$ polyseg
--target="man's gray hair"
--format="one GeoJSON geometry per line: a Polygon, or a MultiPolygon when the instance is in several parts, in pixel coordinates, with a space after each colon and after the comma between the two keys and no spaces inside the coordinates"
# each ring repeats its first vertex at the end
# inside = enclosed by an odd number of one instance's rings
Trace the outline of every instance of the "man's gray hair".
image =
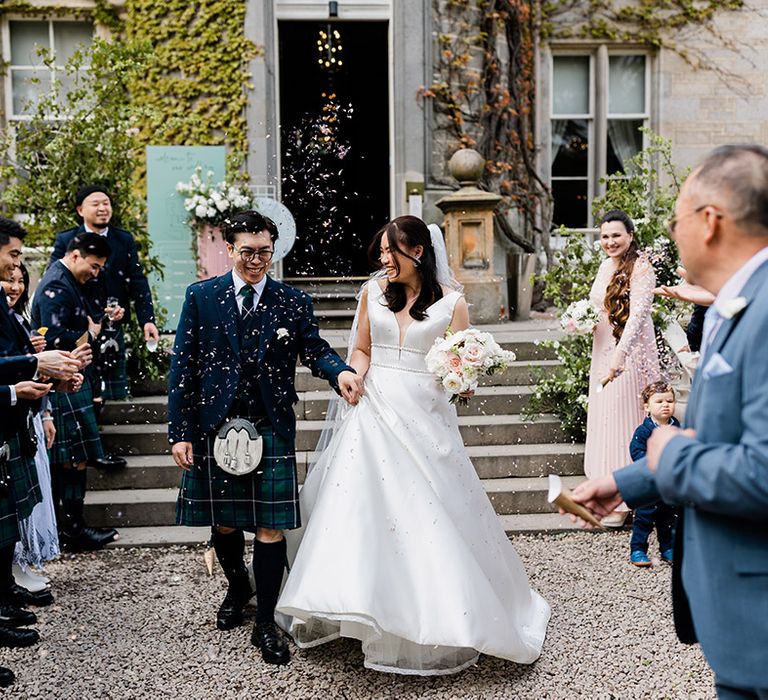
{"type": "Polygon", "coordinates": [[[768,236],[768,148],[752,144],[722,146],[714,150],[704,161],[693,176],[696,185],[717,192],[723,192],[727,200],[728,212],[748,234],[759,236],[768,236]]]}

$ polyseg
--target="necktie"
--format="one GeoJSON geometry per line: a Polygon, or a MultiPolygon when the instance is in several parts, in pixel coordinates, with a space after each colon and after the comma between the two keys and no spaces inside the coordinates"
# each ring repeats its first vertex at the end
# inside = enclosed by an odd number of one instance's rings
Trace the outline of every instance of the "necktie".
{"type": "Polygon", "coordinates": [[[254,301],[255,291],[253,287],[249,285],[246,285],[240,289],[240,294],[242,298],[242,304],[241,315],[244,320],[250,316],[254,309],[254,301]]]}

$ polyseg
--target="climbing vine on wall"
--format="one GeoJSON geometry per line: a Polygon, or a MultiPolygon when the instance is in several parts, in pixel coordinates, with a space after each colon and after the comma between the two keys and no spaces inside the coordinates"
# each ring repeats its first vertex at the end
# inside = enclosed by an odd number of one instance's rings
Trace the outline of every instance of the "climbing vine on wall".
{"type": "Polygon", "coordinates": [[[146,71],[131,86],[132,100],[149,107],[163,119],[182,114],[189,116],[174,129],[165,129],[162,143],[154,137],[162,124],[151,120],[142,125],[140,138],[147,143],[182,145],[227,145],[230,149],[230,164],[239,165],[247,151],[246,92],[250,86],[249,61],[260,54],[260,49],[247,38],[244,33],[246,0],[204,0],[192,3],[187,0],[127,0],[125,7],[125,33],[128,39],[151,43],[154,55],[146,71]]]}
{"type": "Polygon", "coordinates": [[[546,0],[541,6],[540,36],[546,40],[591,39],[611,42],[640,44],[656,48],[664,48],[677,54],[693,68],[711,70],[727,80],[732,88],[734,78],[738,83],[740,79],[710,57],[708,52],[686,41],[693,30],[701,29],[708,33],[718,48],[739,52],[736,43],[719,31],[715,21],[716,14],[727,11],[741,11],[749,9],[744,0],[636,0],[630,3],[614,0],[546,0]]]}
{"type": "Polygon", "coordinates": [[[551,198],[548,188],[537,173],[534,122],[535,85],[534,80],[536,17],[528,0],[435,0],[433,6],[438,27],[436,67],[439,79],[421,92],[424,97],[432,100],[438,130],[449,133],[453,142],[448,151],[460,146],[476,148],[486,160],[485,187],[504,196],[502,208],[516,213],[518,235],[540,247],[547,245],[542,222],[550,220],[551,198]]]}
{"type": "MultiPolygon", "coordinates": [[[[502,195],[507,212],[516,212],[519,216],[511,218],[517,232],[540,249],[548,250],[547,234],[551,226],[552,200],[549,188],[540,178],[536,167],[535,116],[535,54],[538,41],[577,40],[638,44],[672,50],[695,68],[712,69],[738,90],[738,80],[692,44],[687,46],[686,39],[694,29],[705,29],[719,46],[738,51],[738,47],[718,30],[714,21],[716,12],[746,10],[745,0],[545,0],[433,0],[436,40],[434,66],[437,78],[420,93],[432,103],[438,140],[442,134],[446,161],[457,147],[473,147],[486,158],[485,187],[502,195]]],[[[438,179],[441,184],[451,184],[450,178],[438,179]]]]}

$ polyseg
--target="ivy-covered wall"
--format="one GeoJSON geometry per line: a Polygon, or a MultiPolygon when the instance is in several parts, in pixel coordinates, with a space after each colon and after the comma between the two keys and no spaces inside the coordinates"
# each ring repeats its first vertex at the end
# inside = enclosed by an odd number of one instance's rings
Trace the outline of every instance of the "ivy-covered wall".
{"type": "Polygon", "coordinates": [[[170,118],[180,114],[190,116],[173,129],[166,129],[162,144],[154,137],[159,125],[150,118],[141,127],[144,142],[160,145],[228,145],[232,159],[239,163],[248,150],[245,110],[250,79],[247,66],[250,60],[259,54],[259,49],[244,35],[246,0],[203,0],[196,2],[185,0],[127,0],[124,12],[124,34],[127,39],[151,43],[155,56],[145,75],[132,86],[132,97],[136,102],[170,118]]]}

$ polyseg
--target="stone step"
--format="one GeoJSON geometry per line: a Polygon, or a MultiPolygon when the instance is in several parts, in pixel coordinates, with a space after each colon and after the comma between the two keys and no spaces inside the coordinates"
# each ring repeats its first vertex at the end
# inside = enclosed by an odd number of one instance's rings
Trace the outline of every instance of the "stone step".
{"type": "MultiPolygon", "coordinates": [[[[465,445],[513,445],[525,443],[562,443],[570,441],[555,416],[543,415],[533,422],[516,415],[475,415],[459,417],[459,426],[465,445]]],[[[111,425],[102,427],[102,441],[106,451],[121,455],[143,455],[166,454],[171,451],[167,438],[167,426],[163,424],[143,424],[139,425],[111,425]]],[[[312,451],[316,447],[323,425],[323,420],[297,421],[296,450],[301,451],[312,451]]]]}
{"type": "MultiPolygon", "coordinates": [[[[120,540],[107,546],[113,548],[176,546],[193,546],[206,545],[210,538],[210,527],[188,527],[171,525],[148,527],[124,527],[120,529],[120,540]]],[[[500,515],[499,520],[507,535],[561,532],[580,530],[569,519],[556,513],[538,513],[534,514],[500,515]]],[[[253,536],[246,532],[246,540],[251,540],[253,536]]],[[[204,566],[201,556],[200,567],[204,566]]],[[[601,532],[593,529],[594,533],[601,532]]]]}
{"type": "Polygon", "coordinates": [[[315,308],[314,311],[321,329],[348,329],[352,327],[355,314],[355,309],[337,309],[315,308]]]}
{"type": "MultiPolygon", "coordinates": [[[[474,415],[483,414],[494,415],[519,413],[528,405],[534,386],[517,386],[501,385],[480,387],[468,405],[456,407],[459,415],[474,415]]],[[[167,422],[167,396],[153,396],[151,397],[137,397],[129,401],[110,402],[104,407],[100,420],[104,425],[163,423],[167,422]]],[[[297,420],[310,420],[321,419],[325,416],[330,399],[337,395],[330,389],[300,393],[295,409],[297,420]]]]}
{"type": "MultiPolygon", "coordinates": [[[[512,477],[537,477],[555,473],[565,476],[581,475],[583,471],[583,445],[565,443],[559,444],[480,445],[467,447],[467,452],[479,476],[484,479],[492,479],[512,477]]],[[[88,490],[109,490],[163,488],[178,488],[182,473],[168,454],[152,455],[127,456],[127,468],[118,471],[88,470],[88,490]]],[[[298,475],[301,484],[304,480],[308,461],[315,458],[315,453],[303,451],[296,454],[298,475]]]]}
{"type": "MultiPolygon", "coordinates": [[[[171,525],[175,522],[175,511],[178,492],[177,488],[154,488],[150,489],[90,491],[86,494],[84,519],[93,526],[131,527],[153,527],[171,525]]],[[[546,501],[547,479],[543,477],[528,478],[484,479],[482,483],[497,513],[503,515],[552,513],[553,509],[546,501]]],[[[583,477],[563,477],[563,484],[573,488],[583,477]]]]}

